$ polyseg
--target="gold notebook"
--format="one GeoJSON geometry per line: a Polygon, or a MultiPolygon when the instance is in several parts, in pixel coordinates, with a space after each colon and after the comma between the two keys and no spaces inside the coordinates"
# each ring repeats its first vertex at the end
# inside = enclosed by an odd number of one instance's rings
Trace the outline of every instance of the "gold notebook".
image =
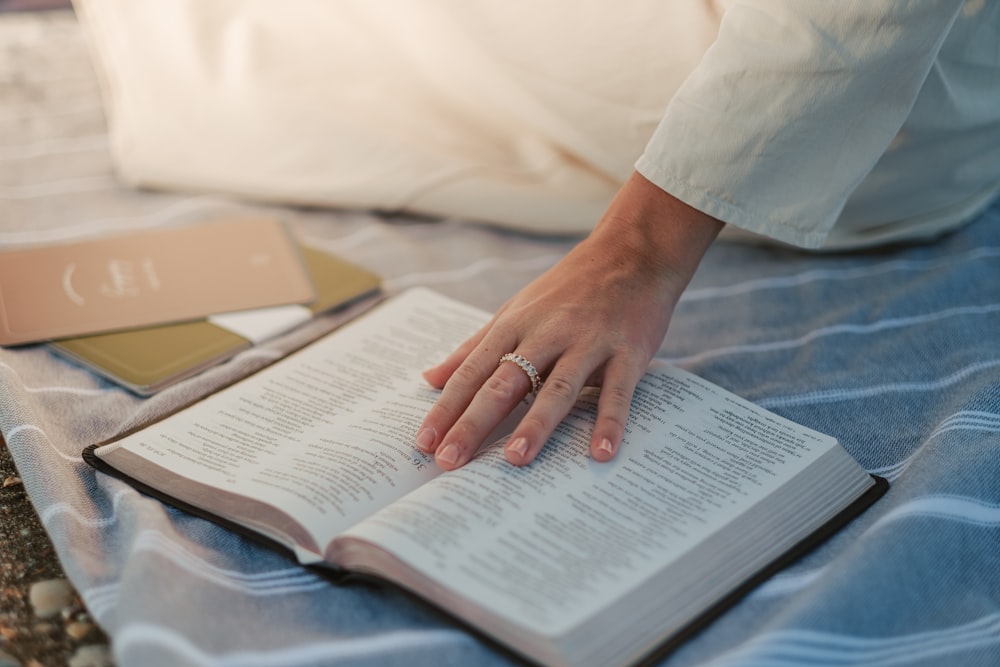
{"type": "Polygon", "coordinates": [[[201,320],[51,341],[50,346],[55,352],[80,364],[140,395],[147,396],[223,361],[265,339],[287,331],[314,315],[343,307],[377,291],[381,283],[379,275],[313,248],[302,247],[302,256],[318,297],[308,306],[292,306],[228,315],[201,320]],[[247,333],[246,327],[229,324],[233,319],[252,318],[268,322],[264,329],[251,327],[257,333],[247,333]]]}

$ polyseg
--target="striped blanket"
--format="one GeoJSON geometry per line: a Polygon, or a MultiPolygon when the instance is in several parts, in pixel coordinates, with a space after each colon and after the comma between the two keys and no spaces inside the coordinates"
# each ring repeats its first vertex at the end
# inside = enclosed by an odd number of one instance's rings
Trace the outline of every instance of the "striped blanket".
{"type": "MultiPolygon", "coordinates": [[[[711,250],[679,308],[659,355],[782,415],[835,436],[869,471],[888,477],[893,487],[873,508],[806,558],[774,577],[663,661],[663,665],[1000,665],[1000,204],[967,227],[933,244],[902,246],[849,255],[812,255],[781,249],[719,243],[711,250]]],[[[338,586],[218,526],[172,509],[88,468],[79,457],[82,448],[175,408],[264,365],[354,314],[347,313],[319,320],[148,399],[141,399],[56,357],[44,346],[0,350],[0,428],[59,556],[93,616],[111,636],[115,659],[121,666],[509,665],[512,659],[430,608],[391,588],[357,584],[338,586]]],[[[73,15],[58,12],[41,17],[9,16],[0,21],[0,248],[83,238],[99,233],[171,225],[249,212],[279,215],[307,243],[351,259],[383,274],[389,294],[413,285],[424,285],[490,310],[568,251],[573,239],[531,237],[450,221],[248,205],[213,197],[129,191],[113,178],[98,89],[73,15]]]]}

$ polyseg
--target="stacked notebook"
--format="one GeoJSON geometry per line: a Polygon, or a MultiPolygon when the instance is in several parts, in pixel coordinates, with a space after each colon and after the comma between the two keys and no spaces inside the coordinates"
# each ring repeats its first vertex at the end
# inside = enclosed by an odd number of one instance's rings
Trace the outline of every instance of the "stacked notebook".
{"type": "Polygon", "coordinates": [[[321,313],[337,310],[378,291],[381,278],[372,272],[324,252],[299,245],[279,220],[249,219],[141,231],[80,242],[0,252],[0,345],[47,343],[58,353],[141,395],[148,395],[223,361],[252,346],[289,331],[321,313]]]}

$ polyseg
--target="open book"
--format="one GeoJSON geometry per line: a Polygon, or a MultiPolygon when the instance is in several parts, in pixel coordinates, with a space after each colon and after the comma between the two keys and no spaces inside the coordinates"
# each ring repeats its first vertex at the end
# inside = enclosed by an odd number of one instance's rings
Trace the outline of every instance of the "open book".
{"type": "Polygon", "coordinates": [[[418,594],[511,650],[544,665],[628,665],[685,635],[773,570],[863,509],[885,490],[884,482],[868,475],[834,439],[787,421],[681,369],[654,362],[637,390],[626,440],[612,463],[591,461],[587,441],[597,401],[585,395],[532,465],[519,469],[505,462],[498,442],[461,469],[444,473],[412,444],[416,429],[437,396],[419,374],[482,325],[490,315],[422,288],[394,297],[362,317],[274,365],[149,426],[86,450],[88,462],[180,506],[263,536],[293,552],[300,562],[374,575],[418,594]]]}

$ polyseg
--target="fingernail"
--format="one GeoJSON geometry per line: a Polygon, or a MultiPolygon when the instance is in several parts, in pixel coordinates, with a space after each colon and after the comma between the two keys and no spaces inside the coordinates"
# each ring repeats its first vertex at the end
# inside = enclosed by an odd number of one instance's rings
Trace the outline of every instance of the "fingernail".
{"type": "Polygon", "coordinates": [[[598,446],[598,450],[607,454],[610,456],[614,454],[614,449],[610,440],[605,437],[600,442],[598,446]]]}
{"type": "Polygon", "coordinates": [[[517,454],[519,458],[523,458],[526,454],[528,449],[528,443],[525,437],[519,437],[508,443],[506,448],[508,452],[511,452],[517,454]]]}
{"type": "Polygon", "coordinates": [[[416,436],[416,444],[418,448],[424,451],[430,451],[432,448],[436,437],[436,433],[434,429],[429,427],[426,427],[419,430],[416,436]]]}
{"type": "Polygon", "coordinates": [[[454,465],[458,461],[459,451],[457,447],[453,444],[448,444],[439,451],[436,456],[437,461],[448,466],[454,465]]]}

